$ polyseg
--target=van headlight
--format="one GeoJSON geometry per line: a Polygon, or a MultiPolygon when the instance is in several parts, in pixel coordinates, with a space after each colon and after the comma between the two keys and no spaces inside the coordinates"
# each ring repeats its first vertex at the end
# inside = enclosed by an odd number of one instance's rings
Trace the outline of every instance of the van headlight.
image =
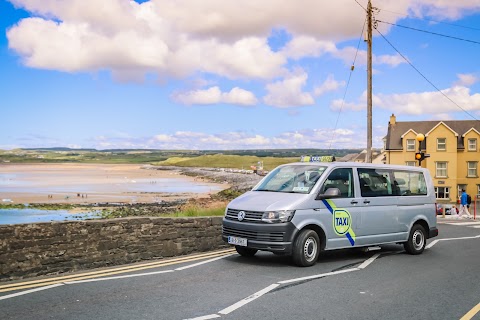
{"type": "Polygon", "coordinates": [[[270,211],[263,213],[262,217],[262,221],[264,222],[271,223],[282,223],[291,221],[295,213],[295,210],[282,210],[280,211],[270,211]]]}

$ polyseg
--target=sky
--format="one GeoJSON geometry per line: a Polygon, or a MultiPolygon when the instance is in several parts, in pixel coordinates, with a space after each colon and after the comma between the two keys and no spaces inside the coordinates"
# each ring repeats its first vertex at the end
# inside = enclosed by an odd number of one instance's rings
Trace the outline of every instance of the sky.
{"type": "MultiPolygon", "coordinates": [[[[334,1],[292,0],[160,0],[140,1],[118,0],[0,0],[0,149],[56,147],[111,149],[179,149],[212,150],[306,148],[365,148],[367,143],[367,44],[364,39],[367,0],[338,0],[334,1]]],[[[476,0],[372,0],[377,28],[373,30],[373,146],[381,149],[391,113],[399,121],[446,120],[480,120],[480,2],[476,0]]]]}

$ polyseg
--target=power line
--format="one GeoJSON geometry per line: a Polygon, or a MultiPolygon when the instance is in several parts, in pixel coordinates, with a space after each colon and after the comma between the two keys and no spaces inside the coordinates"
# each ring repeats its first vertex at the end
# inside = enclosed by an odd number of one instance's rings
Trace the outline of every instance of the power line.
{"type": "Polygon", "coordinates": [[[393,13],[398,15],[412,19],[425,21],[448,25],[456,27],[474,30],[480,31],[480,28],[478,28],[467,26],[456,24],[446,22],[430,19],[423,18],[411,16],[409,14],[405,14],[380,8],[382,12],[383,11],[393,13]]]}
{"type": "Polygon", "coordinates": [[[431,81],[424,75],[406,58],[389,40],[377,29],[376,30],[383,38],[400,56],[416,71],[433,87],[446,98],[454,104],[460,109],[468,115],[475,120],[479,121],[479,119],[478,119],[459,105],[449,97],[443,92],[431,81]]]}
{"type": "Polygon", "coordinates": [[[362,7],[363,10],[366,11],[368,10],[361,4],[356,0],[354,1],[358,3],[357,4],[361,7],[362,7]]]}
{"type": "Polygon", "coordinates": [[[464,41],[477,44],[480,44],[480,42],[472,40],[446,35],[429,31],[419,29],[405,26],[397,24],[379,20],[375,20],[378,22],[386,24],[412,30],[422,32],[431,34],[444,37],[453,39],[458,40],[464,41]]]}
{"type": "MultiPolygon", "coordinates": [[[[342,104],[339,111],[332,134],[332,136],[329,147],[329,151],[331,149],[333,142],[336,136],[336,131],[340,116],[342,112],[345,102],[345,100],[352,74],[354,70],[355,63],[357,58],[360,44],[363,36],[365,25],[365,19],[364,21],[360,37],[357,45],[357,49],[352,64],[350,71],[349,76],[345,90],[342,100],[342,104]]],[[[358,3],[358,1],[356,0],[355,1],[358,3]]],[[[359,4],[361,7],[360,3],[359,4]]]]}

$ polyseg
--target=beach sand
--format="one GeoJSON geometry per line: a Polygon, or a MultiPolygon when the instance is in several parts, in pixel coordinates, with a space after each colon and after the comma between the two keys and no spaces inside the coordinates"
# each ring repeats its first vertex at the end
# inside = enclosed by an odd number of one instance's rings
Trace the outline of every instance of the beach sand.
{"type": "Polygon", "coordinates": [[[11,164],[0,164],[0,202],[6,204],[10,200],[14,203],[70,203],[74,204],[93,203],[148,203],[189,198],[203,198],[229,187],[228,184],[211,183],[202,179],[181,175],[178,170],[148,170],[148,166],[132,164],[72,164],[68,163],[56,164],[11,164]]]}

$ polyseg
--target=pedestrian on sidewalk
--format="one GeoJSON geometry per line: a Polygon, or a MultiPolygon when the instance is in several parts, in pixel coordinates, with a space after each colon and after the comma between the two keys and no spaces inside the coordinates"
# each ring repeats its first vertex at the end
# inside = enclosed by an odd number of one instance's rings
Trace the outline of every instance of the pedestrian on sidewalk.
{"type": "Polygon", "coordinates": [[[460,203],[459,218],[461,218],[465,216],[467,219],[471,219],[471,216],[468,209],[469,205],[467,200],[468,196],[465,190],[466,189],[462,189],[462,193],[460,199],[460,203]]]}

